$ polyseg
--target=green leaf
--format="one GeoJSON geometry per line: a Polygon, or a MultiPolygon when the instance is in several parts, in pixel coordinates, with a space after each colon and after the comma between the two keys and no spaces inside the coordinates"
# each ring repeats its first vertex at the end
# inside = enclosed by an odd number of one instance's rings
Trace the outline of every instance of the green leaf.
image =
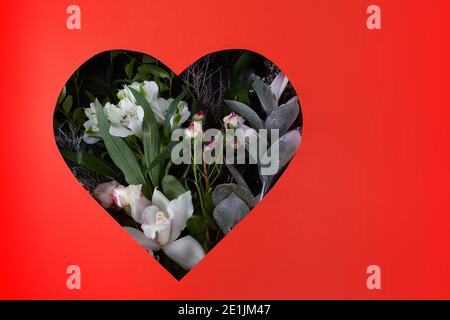
{"type": "Polygon", "coordinates": [[[205,240],[205,235],[207,231],[207,226],[203,219],[196,215],[192,215],[187,221],[187,228],[189,231],[190,235],[194,237],[194,238],[202,244],[205,240]]]}
{"type": "Polygon", "coordinates": [[[251,108],[243,103],[237,101],[231,100],[224,100],[224,101],[231,109],[245,118],[251,124],[253,128],[259,130],[259,129],[263,129],[263,123],[262,121],[255,111],[251,108]]]}
{"type": "Polygon", "coordinates": [[[172,102],[169,107],[168,110],[165,120],[164,125],[164,134],[167,138],[170,134],[171,128],[170,121],[171,117],[176,113],[178,105],[185,95],[187,91],[186,87],[172,102]]]}
{"type": "Polygon", "coordinates": [[[115,57],[116,57],[120,55],[125,54],[123,50],[113,50],[111,51],[110,52],[110,57],[112,61],[115,57]]]}
{"type": "Polygon", "coordinates": [[[253,60],[254,62],[255,54],[252,52],[248,51],[244,51],[240,56],[234,65],[232,69],[233,76],[236,77],[243,73],[248,67],[253,60]]]}
{"type": "Polygon", "coordinates": [[[122,171],[128,184],[143,185],[143,189],[147,196],[150,193],[144,176],[134,154],[125,142],[121,138],[110,135],[109,130],[110,125],[108,121],[101,105],[96,98],[95,103],[96,113],[98,121],[99,131],[100,135],[104,142],[107,151],[115,165],[122,171]]]}
{"type": "Polygon", "coordinates": [[[64,100],[66,96],[66,86],[64,86],[59,96],[57,101],[57,105],[61,104],[64,100]]]}
{"type": "Polygon", "coordinates": [[[152,57],[148,55],[146,55],[144,54],[142,58],[142,63],[146,64],[150,64],[156,62],[156,60],[152,57]]]}
{"type": "Polygon", "coordinates": [[[149,174],[152,183],[154,187],[159,186],[160,172],[161,165],[157,164],[151,167],[152,162],[156,159],[160,152],[160,141],[158,129],[158,125],[155,118],[153,111],[150,105],[146,99],[137,91],[130,87],[138,105],[142,106],[144,110],[143,135],[144,155],[145,164],[149,174]]]}
{"type": "Polygon", "coordinates": [[[164,160],[170,159],[172,150],[179,142],[177,141],[171,141],[158,155],[150,164],[147,170],[149,170],[153,168],[157,165],[163,163],[164,160]]]}
{"type": "Polygon", "coordinates": [[[133,58],[125,67],[125,72],[129,80],[130,79],[134,76],[133,75],[134,71],[135,59],[133,58]]]}
{"type": "Polygon", "coordinates": [[[269,114],[278,107],[277,106],[276,100],[273,94],[269,85],[265,83],[258,77],[254,75],[252,78],[253,81],[252,86],[256,93],[266,114],[269,114]]]}
{"type": "Polygon", "coordinates": [[[108,177],[114,179],[116,175],[115,175],[114,171],[101,160],[96,157],[95,156],[84,151],[73,152],[69,150],[65,149],[61,149],[60,151],[64,158],[73,162],[94,172],[100,175],[108,177]]]}
{"type": "Polygon", "coordinates": [[[73,103],[73,99],[71,95],[68,95],[65,99],[62,106],[63,108],[64,113],[67,115],[71,110],[73,103]]]}
{"type": "Polygon", "coordinates": [[[80,107],[77,107],[72,114],[72,119],[75,124],[81,124],[84,118],[84,109],[80,107]]]}
{"type": "Polygon", "coordinates": [[[86,96],[87,96],[90,101],[91,102],[95,102],[95,98],[93,94],[87,90],[85,90],[83,91],[86,96]]]}
{"type": "Polygon", "coordinates": [[[278,129],[280,135],[282,135],[287,132],[287,131],[292,125],[295,121],[299,115],[300,109],[297,97],[294,97],[285,104],[277,108],[270,113],[266,119],[265,124],[265,128],[269,130],[274,129],[278,129]]]}
{"type": "Polygon", "coordinates": [[[150,75],[150,74],[156,77],[170,79],[170,74],[165,70],[155,65],[151,64],[144,64],[138,67],[138,71],[142,74],[150,75]]]}
{"type": "Polygon", "coordinates": [[[171,175],[167,175],[162,179],[161,184],[163,192],[164,195],[170,200],[176,199],[179,196],[185,193],[187,191],[179,181],[178,179],[171,175]]]}

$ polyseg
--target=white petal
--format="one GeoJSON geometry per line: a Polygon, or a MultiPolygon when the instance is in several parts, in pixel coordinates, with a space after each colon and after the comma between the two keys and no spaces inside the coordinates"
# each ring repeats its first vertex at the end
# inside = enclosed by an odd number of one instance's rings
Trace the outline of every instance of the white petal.
{"type": "Polygon", "coordinates": [[[112,124],[110,127],[109,132],[112,136],[121,137],[126,137],[132,134],[132,131],[120,125],[118,125],[112,124]]]}
{"type": "Polygon", "coordinates": [[[168,107],[169,109],[170,104],[169,100],[165,100],[164,98],[157,98],[156,100],[151,102],[151,106],[153,111],[155,115],[156,120],[159,124],[163,124],[165,121],[165,117],[167,113],[168,107]]]}
{"type": "Polygon", "coordinates": [[[134,228],[130,227],[124,227],[125,230],[143,247],[147,249],[149,249],[153,251],[157,251],[161,248],[159,244],[157,242],[150,239],[145,236],[144,233],[134,228]]]}
{"type": "Polygon", "coordinates": [[[142,124],[143,122],[136,119],[132,119],[129,124],[128,126],[132,133],[134,135],[140,138],[142,138],[142,124]]]}
{"type": "Polygon", "coordinates": [[[150,102],[151,102],[157,99],[159,89],[155,81],[144,81],[143,85],[142,87],[145,93],[145,98],[150,102]]]}
{"type": "Polygon", "coordinates": [[[100,139],[93,137],[90,136],[86,134],[84,134],[82,138],[85,143],[90,144],[94,144],[100,140],[100,139]]]}
{"type": "Polygon", "coordinates": [[[131,215],[134,220],[139,223],[142,223],[143,219],[142,217],[143,215],[144,210],[150,205],[150,201],[141,195],[137,197],[136,196],[131,199],[130,204],[131,211],[131,215]]]}
{"type": "Polygon", "coordinates": [[[158,207],[151,205],[150,206],[146,207],[142,215],[142,224],[153,224],[156,222],[156,218],[155,217],[157,212],[161,210],[158,207]]]}
{"type": "Polygon", "coordinates": [[[173,260],[179,264],[183,269],[187,270],[191,269],[203,258],[205,254],[203,249],[199,243],[191,236],[186,236],[162,248],[166,255],[173,260]]]}
{"type": "Polygon", "coordinates": [[[153,192],[152,198],[151,203],[152,201],[152,205],[156,206],[162,211],[166,213],[168,213],[167,211],[167,207],[169,203],[169,201],[160,191],[155,188],[153,192]]]}
{"type": "Polygon", "coordinates": [[[179,236],[182,231],[186,228],[187,220],[192,216],[193,212],[193,206],[191,192],[189,191],[181,195],[177,198],[169,202],[167,206],[167,212],[172,223],[172,228],[171,232],[170,241],[175,241],[179,236]]]}
{"type": "Polygon", "coordinates": [[[164,245],[168,243],[170,236],[171,225],[171,221],[167,218],[164,222],[160,223],[146,224],[142,224],[141,227],[146,237],[152,239],[156,239],[159,244],[164,245]]]}

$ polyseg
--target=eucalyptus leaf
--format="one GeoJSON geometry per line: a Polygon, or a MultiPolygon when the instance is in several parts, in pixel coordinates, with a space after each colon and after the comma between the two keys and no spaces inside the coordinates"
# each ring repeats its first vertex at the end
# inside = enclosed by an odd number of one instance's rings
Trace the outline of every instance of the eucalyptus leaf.
{"type": "Polygon", "coordinates": [[[228,197],[232,194],[234,194],[245,202],[248,207],[253,208],[258,203],[248,188],[243,187],[239,185],[233,184],[221,184],[216,187],[213,193],[212,198],[213,204],[216,206],[222,201],[228,197]]]}
{"type": "Polygon", "coordinates": [[[109,132],[110,125],[108,121],[101,105],[97,99],[95,101],[95,106],[99,129],[99,133],[104,142],[107,151],[115,165],[122,171],[128,184],[143,185],[144,192],[148,195],[150,191],[147,186],[145,178],[137,161],[134,154],[127,145],[121,138],[110,135],[109,132]]]}
{"type": "Polygon", "coordinates": [[[238,170],[231,164],[226,164],[226,166],[229,171],[233,177],[237,184],[249,190],[251,190],[250,189],[244,178],[238,170]]]}
{"type": "Polygon", "coordinates": [[[170,200],[176,199],[179,196],[185,193],[187,191],[186,190],[177,178],[171,175],[167,175],[162,179],[161,184],[163,192],[164,195],[170,200]]]}
{"type": "Polygon", "coordinates": [[[272,129],[278,129],[281,136],[290,128],[297,118],[300,112],[300,108],[297,97],[294,97],[285,104],[280,106],[270,113],[267,118],[265,122],[265,128],[269,130],[272,129]]]}
{"type": "Polygon", "coordinates": [[[101,160],[94,156],[95,155],[90,154],[85,151],[81,151],[75,152],[65,149],[61,149],[60,151],[64,158],[73,162],[92,171],[100,175],[114,179],[116,175],[115,175],[114,171],[101,160]]]}
{"type": "Polygon", "coordinates": [[[252,78],[253,81],[252,86],[256,93],[264,110],[268,115],[277,108],[277,105],[276,100],[269,85],[265,83],[258,77],[254,75],[252,78]]]}
{"type": "Polygon", "coordinates": [[[287,85],[289,81],[289,80],[282,71],[275,78],[272,82],[270,86],[272,92],[275,98],[276,102],[277,105],[279,101],[279,100],[287,85]]]}
{"type": "Polygon", "coordinates": [[[280,139],[273,143],[263,156],[263,160],[270,159],[272,154],[278,147],[279,158],[274,160],[278,163],[278,170],[273,174],[265,174],[260,170],[263,168],[259,167],[262,178],[268,180],[266,178],[274,175],[288,164],[288,163],[292,158],[297,150],[301,142],[301,136],[299,130],[292,130],[281,137],[280,139]]]}
{"type": "Polygon", "coordinates": [[[230,100],[224,100],[225,103],[234,111],[239,114],[243,117],[251,124],[253,128],[258,130],[263,128],[263,122],[254,110],[245,104],[238,101],[230,100]]]}
{"type": "Polygon", "coordinates": [[[248,213],[250,209],[244,201],[233,193],[232,192],[229,196],[216,205],[213,212],[213,216],[216,222],[224,234],[228,234],[230,230],[238,224],[248,213]]]}

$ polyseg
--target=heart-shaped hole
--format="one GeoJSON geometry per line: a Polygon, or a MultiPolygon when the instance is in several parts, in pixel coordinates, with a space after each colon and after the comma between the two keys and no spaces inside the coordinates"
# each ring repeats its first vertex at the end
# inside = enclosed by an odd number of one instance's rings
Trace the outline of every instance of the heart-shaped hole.
{"type": "Polygon", "coordinates": [[[127,232],[176,278],[180,279],[191,269],[257,205],[275,184],[294,155],[301,141],[302,116],[297,95],[287,77],[271,61],[256,53],[244,50],[230,50],[207,54],[177,75],[157,59],[142,53],[120,50],[99,53],[82,65],[69,79],[59,96],[54,114],[54,129],[57,145],[70,170],[83,186],[127,232]]]}

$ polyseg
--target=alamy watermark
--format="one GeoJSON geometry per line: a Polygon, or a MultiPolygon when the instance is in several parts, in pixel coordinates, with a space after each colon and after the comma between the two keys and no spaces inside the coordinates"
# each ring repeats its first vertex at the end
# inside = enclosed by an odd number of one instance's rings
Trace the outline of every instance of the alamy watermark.
{"type": "Polygon", "coordinates": [[[261,175],[273,175],[277,173],[279,169],[280,159],[279,143],[273,143],[279,141],[279,129],[273,129],[269,130],[265,129],[255,130],[250,128],[244,129],[239,128],[235,129],[226,129],[224,133],[217,129],[211,128],[204,132],[199,128],[194,127],[186,129],[177,129],[172,132],[171,140],[178,143],[174,146],[171,152],[171,160],[175,165],[184,164],[258,164],[261,170],[261,175]]]}

